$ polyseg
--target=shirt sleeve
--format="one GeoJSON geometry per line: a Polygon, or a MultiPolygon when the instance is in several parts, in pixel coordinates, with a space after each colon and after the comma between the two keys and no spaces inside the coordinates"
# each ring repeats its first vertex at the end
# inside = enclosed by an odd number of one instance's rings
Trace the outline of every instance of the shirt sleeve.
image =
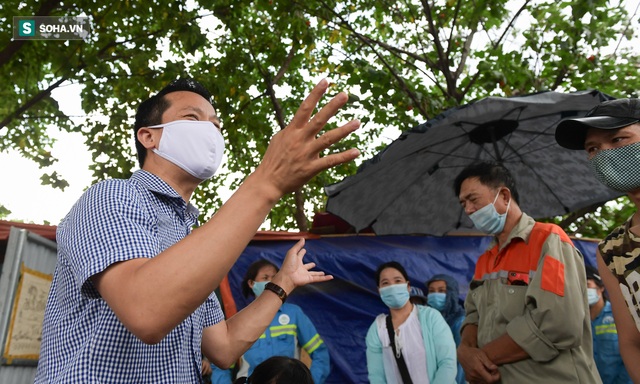
{"type": "Polygon", "coordinates": [[[464,320],[463,320],[459,329],[460,335],[465,326],[470,324],[474,325],[478,325],[479,321],[479,316],[475,299],[476,292],[474,291],[483,283],[480,281],[472,280],[470,284],[470,288],[464,302],[465,314],[464,320]]]}
{"type": "Polygon", "coordinates": [[[203,322],[203,326],[206,328],[214,325],[224,320],[224,314],[221,308],[220,303],[214,291],[205,301],[202,305],[203,309],[203,315],[204,317],[203,322]]]}
{"type": "Polygon", "coordinates": [[[376,320],[370,327],[366,336],[366,358],[367,362],[368,378],[371,384],[386,384],[382,351],[382,345],[378,333],[376,320]]]}
{"type": "Polygon", "coordinates": [[[435,374],[430,382],[435,383],[454,383],[457,373],[457,368],[456,345],[450,328],[441,314],[437,311],[433,310],[430,315],[431,331],[429,334],[433,339],[437,368],[435,374]]]}
{"type": "Polygon", "coordinates": [[[582,256],[571,243],[569,239],[563,240],[558,233],[551,232],[543,245],[536,272],[530,282],[525,295],[525,309],[523,315],[516,317],[507,325],[506,330],[510,337],[529,354],[535,362],[547,362],[559,355],[559,351],[574,348],[582,343],[586,313],[586,280],[582,256]]]}
{"type": "Polygon", "coordinates": [[[64,258],[61,262],[67,265],[75,277],[77,286],[82,287],[82,294],[94,298],[99,296],[88,279],[94,275],[103,271],[113,263],[141,257],[152,257],[160,251],[154,232],[156,217],[144,211],[140,202],[136,200],[137,193],[131,185],[121,180],[109,180],[92,186],[78,201],[61,224],[59,247],[61,247],[64,258]]]}
{"type": "Polygon", "coordinates": [[[300,308],[296,306],[297,312],[296,316],[298,337],[301,346],[310,356],[312,360],[310,370],[315,384],[323,384],[327,378],[330,372],[330,358],[328,349],[322,338],[321,338],[312,322],[300,308]]]}

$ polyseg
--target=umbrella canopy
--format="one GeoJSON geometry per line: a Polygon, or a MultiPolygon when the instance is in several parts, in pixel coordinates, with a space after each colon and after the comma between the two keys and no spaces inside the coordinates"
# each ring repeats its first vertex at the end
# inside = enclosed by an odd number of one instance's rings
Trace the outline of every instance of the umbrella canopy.
{"type": "Polygon", "coordinates": [[[356,174],[325,188],[328,198],[326,209],[354,226],[357,231],[370,227],[378,234],[427,234],[441,236],[451,232],[469,230],[473,225],[462,209],[453,189],[453,181],[460,171],[469,164],[481,161],[501,162],[514,175],[520,196],[520,208],[534,218],[547,218],[561,215],[613,199],[623,195],[600,184],[590,172],[585,152],[564,149],[555,142],[554,134],[557,124],[564,118],[581,116],[594,106],[610,97],[597,91],[584,91],[572,93],[545,92],[510,98],[488,97],[473,103],[451,109],[403,134],[370,160],[364,162],[356,174]]]}

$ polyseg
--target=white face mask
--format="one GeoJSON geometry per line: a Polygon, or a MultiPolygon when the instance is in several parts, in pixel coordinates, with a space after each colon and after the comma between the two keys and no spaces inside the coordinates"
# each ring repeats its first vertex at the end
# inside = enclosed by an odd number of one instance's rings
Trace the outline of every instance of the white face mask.
{"type": "Polygon", "coordinates": [[[221,164],[224,151],[224,139],[219,131],[211,121],[205,121],[178,120],[163,124],[147,127],[148,128],[164,128],[157,150],[153,148],[153,152],[181,168],[196,178],[203,180],[211,178],[221,164]]]}

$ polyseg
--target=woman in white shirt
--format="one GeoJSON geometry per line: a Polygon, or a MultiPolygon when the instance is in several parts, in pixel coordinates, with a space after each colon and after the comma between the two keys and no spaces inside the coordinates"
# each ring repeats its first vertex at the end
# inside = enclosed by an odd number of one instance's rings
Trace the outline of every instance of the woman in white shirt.
{"type": "Polygon", "coordinates": [[[409,300],[410,287],[406,271],[398,262],[392,261],[380,265],[376,272],[376,280],[380,297],[390,310],[390,315],[380,314],[372,324],[366,336],[368,376],[371,384],[385,383],[390,384],[402,383],[425,384],[454,384],[457,371],[456,354],[456,347],[450,328],[438,310],[429,307],[412,304],[409,300]],[[411,379],[403,380],[402,366],[407,366],[405,375],[411,379]],[[388,316],[390,316],[392,333],[388,330],[388,316]],[[392,346],[390,335],[395,339],[392,346]]]}

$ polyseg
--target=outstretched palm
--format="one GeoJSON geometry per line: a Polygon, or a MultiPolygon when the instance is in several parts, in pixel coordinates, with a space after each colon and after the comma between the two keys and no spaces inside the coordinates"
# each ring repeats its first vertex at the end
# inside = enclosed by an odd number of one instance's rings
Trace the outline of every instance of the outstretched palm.
{"type": "Polygon", "coordinates": [[[297,287],[312,283],[327,281],[333,279],[333,276],[327,275],[322,271],[310,271],[317,265],[313,262],[307,263],[302,262],[305,254],[306,254],[306,249],[304,249],[305,239],[300,239],[287,253],[279,273],[282,274],[282,278],[286,280],[292,287],[297,287]]]}

